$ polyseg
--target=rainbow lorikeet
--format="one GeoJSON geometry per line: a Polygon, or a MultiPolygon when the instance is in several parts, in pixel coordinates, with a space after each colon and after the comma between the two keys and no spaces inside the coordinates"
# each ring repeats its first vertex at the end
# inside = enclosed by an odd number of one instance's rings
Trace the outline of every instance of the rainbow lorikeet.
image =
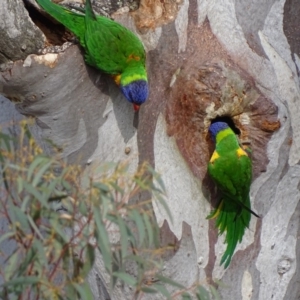
{"type": "Polygon", "coordinates": [[[128,101],[134,105],[134,109],[137,110],[141,104],[145,102],[148,96],[148,89],[147,74],[145,64],[146,57],[144,48],[142,42],[128,29],[114,21],[102,16],[96,16],[93,11],[90,0],[86,0],[85,9],[85,14],[77,13],[67,9],[48,0],[36,0],[39,5],[49,14],[72,32],[73,32],[78,39],[85,52],[85,59],[86,63],[101,70],[106,73],[112,75],[115,81],[128,101]]]}
{"type": "Polygon", "coordinates": [[[241,242],[246,228],[250,224],[251,213],[257,217],[259,217],[251,208],[249,193],[252,176],[252,163],[246,152],[240,146],[237,137],[231,128],[224,122],[215,122],[210,125],[209,131],[215,143],[215,149],[208,165],[208,173],[214,181],[223,196],[218,206],[207,218],[216,218],[216,226],[219,230],[219,234],[223,234],[226,231],[225,243],[228,245],[221,259],[221,264],[225,263],[224,267],[227,268],[230,262],[238,242],[241,242]]]}

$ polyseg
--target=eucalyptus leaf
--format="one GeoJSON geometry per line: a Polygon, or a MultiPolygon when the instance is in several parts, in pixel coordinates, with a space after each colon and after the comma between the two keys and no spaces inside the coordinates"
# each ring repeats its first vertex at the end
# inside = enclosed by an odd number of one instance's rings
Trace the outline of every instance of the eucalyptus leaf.
{"type": "Polygon", "coordinates": [[[79,299],[86,300],[94,300],[94,297],[90,288],[88,284],[86,282],[82,284],[73,283],[73,285],[75,289],[78,293],[80,297],[79,298],[79,299]]]}
{"type": "Polygon", "coordinates": [[[197,290],[197,294],[196,295],[198,300],[209,300],[211,299],[210,296],[209,292],[202,286],[200,285],[197,290]]]}
{"type": "Polygon", "coordinates": [[[35,158],[31,164],[30,165],[28,169],[27,176],[27,180],[29,183],[32,179],[32,176],[34,172],[34,171],[38,166],[38,165],[43,163],[48,160],[45,156],[41,156],[42,155],[35,157],[35,158]]]}
{"type": "Polygon", "coordinates": [[[175,281],[170,278],[157,274],[156,277],[158,280],[164,283],[168,284],[172,286],[177,287],[181,289],[182,289],[186,288],[181,284],[175,281]]]}
{"type": "Polygon", "coordinates": [[[139,245],[142,245],[144,241],[146,236],[146,232],[143,218],[141,214],[135,209],[134,209],[129,213],[129,217],[134,221],[139,233],[139,245]]]}
{"type": "Polygon", "coordinates": [[[114,272],[113,275],[115,277],[127,284],[131,286],[135,286],[137,283],[136,279],[127,273],[123,272],[114,272]]]}
{"type": "Polygon", "coordinates": [[[32,186],[35,187],[41,182],[42,178],[42,177],[44,174],[50,167],[53,162],[52,160],[47,159],[45,163],[44,161],[43,164],[39,169],[38,171],[35,175],[32,182],[32,186]]]}
{"type": "Polygon", "coordinates": [[[96,209],[94,212],[94,217],[95,219],[98,236],[97,242],[99,250],[100,250],[104,260],[105,266],[108,272],[111,273],[112,261],[112,257],[110,247],[110,243],[106,229],[104,224],[103,223],[99,210],[96,209]]]}

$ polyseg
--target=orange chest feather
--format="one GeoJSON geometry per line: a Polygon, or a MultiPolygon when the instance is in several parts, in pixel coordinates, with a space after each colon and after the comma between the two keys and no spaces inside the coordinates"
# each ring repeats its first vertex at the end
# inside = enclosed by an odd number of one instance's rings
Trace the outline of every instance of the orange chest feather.
{"type": "Polygon", "coordinates": [[[113,78],[115,82],[118,86],[120,85],[121,75],[122,74],[117,74],[119,75],[114,75],[113,78]]]}
{"type": "Polygon", "coordinates": [[[128,62],[132,60],[140,61],[140,57],[133,54],[130,54],[127,59],[127,63],[128,62]]]}

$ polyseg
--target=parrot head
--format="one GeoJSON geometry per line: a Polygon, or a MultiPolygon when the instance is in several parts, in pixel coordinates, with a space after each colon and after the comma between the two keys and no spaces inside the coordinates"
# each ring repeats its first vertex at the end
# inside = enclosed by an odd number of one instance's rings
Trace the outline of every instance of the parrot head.
{"type": "Polygon", "coordinates": [[[121,85],[120,87],[122,92],[128,101],[133,104],[135,112],[139,109],[140,105],[144,103],[148,97],[149,90],[148,89],[148,82],[145,80],[135,80],[126,85],[121,85]]]}
{"type": "Polygon", "coordinates": [[[229,128],[229,125],[227,123],[223,122],[214,122],[216,123],[212,123],[209,128],[209,131],[214,140],[215,141],[216,141],[216,137],[219,132],[228,128],[229,128]]]}

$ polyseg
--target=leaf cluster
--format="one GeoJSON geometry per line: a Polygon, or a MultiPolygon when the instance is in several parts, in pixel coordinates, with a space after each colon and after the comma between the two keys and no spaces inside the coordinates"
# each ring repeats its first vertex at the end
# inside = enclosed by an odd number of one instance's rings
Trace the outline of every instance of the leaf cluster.
{"type": "MultiPolygon", "coordinates": [[[[94,299],[86,279],[96,259],[97,252],[100,252],[107,273],[111,280],[107,290],[112,290],[118,282],[132,287],[136,299],[141,299],[145,293],[160,293],[168,299],[174,298],[191,299],[191,294],[195,294],[198,299],[210,299],[210,294],[203,286],[195,286],[187,288],[167,277],[162,275],[161,255],[166,249],[160,247],[159,238],[159,228],[155,220],[151,203],[151,195],[155,194],[155,198],[161,202],[169,214],[168,208],[164,200],[164,186],[158,174],[149,166],[144,164],[133,174],[128,173],[128,166],[124,164],[106,163],[97,170],[98,178],[83,172],[79,166],[68,165],[55,154],[50,157],[44,154],[31,136],[24,123],[18,140],[0,132],[0,218],[6,219],[7,227],[0,235],[0,249],[10,244],[14,250],[8,254],[2,251],[3,262],[0,272],[2,283],[0,287],[0,299],[94,299]],[[172,285],[173,289],[167,288],[172,285]]],[[[218,295],[212,289],[211,294],[218,295]]]]}

